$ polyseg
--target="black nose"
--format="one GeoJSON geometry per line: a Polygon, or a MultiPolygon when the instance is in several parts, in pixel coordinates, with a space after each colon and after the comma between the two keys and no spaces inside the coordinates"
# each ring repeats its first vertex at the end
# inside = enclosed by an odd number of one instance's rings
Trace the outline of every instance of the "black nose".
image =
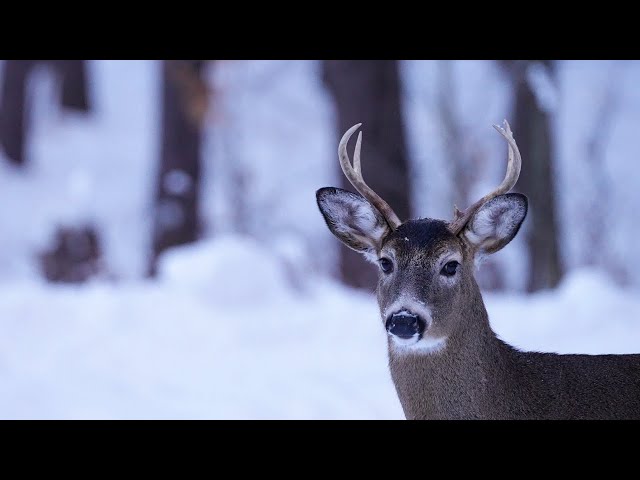
{"type": "Polygon", "coordinates": [[[417,334],[421,335],[424,332],[426,325],[425,321],[418,316],[405,311],[393,314],[386,320],[386,328],[388,332],[401,338],[406,339],[410,338],[417,334]]]}

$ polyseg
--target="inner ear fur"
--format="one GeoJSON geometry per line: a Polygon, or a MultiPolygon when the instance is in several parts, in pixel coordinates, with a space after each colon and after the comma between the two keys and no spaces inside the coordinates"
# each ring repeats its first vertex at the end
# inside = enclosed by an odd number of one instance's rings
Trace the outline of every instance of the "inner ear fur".
{"type": "Polygon", "coordinates": [[[517,234],[526,216],[528,208],[528,201],[525,195],[518,193],[500,195],[488,201],[476,211],[460,234],[461,238],[477,252],[485,254],[490,254],[498,251],[508,244],[517,234]]]}
{"type": "Polygon", "coordinates": [[[316,195],[318,206],[330,231],[342,242],[350,248],[366,255],[370,260],[376,256],[386,235],[390,232],[390,227],[379,211],[374,207],[362,196],[339,188],[327,187],[317,191],[316,195]]]}

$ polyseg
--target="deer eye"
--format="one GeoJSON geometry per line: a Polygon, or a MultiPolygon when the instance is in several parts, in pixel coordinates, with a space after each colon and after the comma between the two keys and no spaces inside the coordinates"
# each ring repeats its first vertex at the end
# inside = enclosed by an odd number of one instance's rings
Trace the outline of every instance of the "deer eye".
{"type": "Polygon", "coordinates": [[[453,276],[456,272],[457,268],[460,264],[456,261],[451,261],[444,265],[444,266],[441,271],[441,274],[447,276],[453,276]]]}
{"type": "Polygon", "coordinates": [[[391,260],[385,257],[379,259],[379,263],[382,270],[385,274],[390,274],[393,270],[393,264],[391,260]]]}

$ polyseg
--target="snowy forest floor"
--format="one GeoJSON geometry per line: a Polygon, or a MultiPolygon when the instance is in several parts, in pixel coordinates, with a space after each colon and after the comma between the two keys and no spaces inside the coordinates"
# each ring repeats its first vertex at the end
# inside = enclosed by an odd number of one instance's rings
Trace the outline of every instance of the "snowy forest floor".
{"type": "MultiPolygon", "coordinates": [[[[93,283],[77,287],[59,287],[28,281],[0,285],[0,418],[128,418],[299,419],[399,419],[403,417],[387,368],[386,338],[373,295],[344,288],[325,279],[312,280],[304,292],[288,287],[283,265],[255,242],[245,238],[230,236],[178,249],[165,257],[158,282],[93,283]]],[[[640,301],[634,293],[611,287],[606,279],[593,271],[580,271],[569,276],[558,290],[532,295],[484,295],[493,328],[506,341],[520,348],[567,353],[640,353],[640,301]]]]}
{"type": "MultiPolygon", "coordinates": [[[[231,62],[218,68],[218,104],[203,146],[202,210],[205,241],[169,252],[163,257],[158,281],[142,280],[148,258],[160,122],[158,62],[92,61],[89,68],[94,109],[88,116],[71,115],[56,108],[54,82],[41,71],[29,92],[32,103],[27,166],[19,170],[0,160],[0,418],[221,418],[395,419],[404,418],[387,367],[386,339],[373,294],[346,289],[327,278],[337,259],[337,241],[328,233],[315,204],[315,189],[338,182],[332,112],[313,62],[231,62]],[[80,286],[54,286],[41,281],[34,255],[49,244],[56,225],[73,225],[92,221],[100,231],[105,261],[118,281],[96,281],[80,286]],[[237,199],[245,201],[247,236],[234,235],[237,199]],[[233,196],[235,185],[230,179],[232,166],[249,175],[246,192],[233,196]],[[286,261],[299,267],[291,273],[286,261]]],[[[640,353],[640,296],[638,292],[638,252],[628,244],[638,233],[636,125],[640,109],[640,62],[625,66],[626,81],[607,159],[612,177],[621,179],[607,204],[616,214],[608,236],[609,256],[625,267],[636,287],[619,288],[598,271],[579,269],[581,254],[591,247],[582,227],[585,199],[596,198],[589,172],[572,167],[584,158],[582,146],[598,110],[590,100],[598,79],[609,72],[599,64],[575,62],[563,66],[564,97],[559,114],[559,184],[567,275],[557,290],[534,294],[484,294],[493,329],[506,341],[522,349],[568,353],[640,353]]],[[[447,171],[438,161],[438,130],[427,109],[432,66],[421,62],[406,64],[408,123],[416,171],[416,204],[426,206],[421,215],[441,216],[452,211],[447,171]]],[[[492,69],[483,62],[459,63],[461,88],[460,110],[482,139],[487,158],[502,158],[504,145],[489,127],[504,118],[507,98],[492,69]]],[[[521,288],[525,274],[521,237],[499,253],[508,284],[521,288]]],[[[503,163],[486,163],[498,177],[503,163]]]]}

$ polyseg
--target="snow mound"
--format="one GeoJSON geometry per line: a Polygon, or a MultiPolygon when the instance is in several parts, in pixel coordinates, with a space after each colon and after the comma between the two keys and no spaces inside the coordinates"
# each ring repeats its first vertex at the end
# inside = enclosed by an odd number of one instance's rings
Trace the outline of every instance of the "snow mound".
{"type": "Polygon", "coordinates": [[[597,269],[585,268],[568,272],[555,293],[569,301],[584,302],[589,299],[595,300],[601,303],[603,295],[610,296],[619,294],[619,289],[605,273],[597,269]],[[598,296],[593,296],[594,292],[598,292],[598,296]]]}
{"type": "Polygon", "coordinates": [[[245,305],[264,304],[290,295],[289,282],[282,263],[274,254],[252,238],[236,235],[227,235],[222,237],[170,249],[160,257],[158,267],[159,277],[161,281],[175,287],[197,292],[206,296],[208,300],[218,305],[230,304],[245,305]]]}
{"type": "Polygon", "coordinates": [[[636,290],[619,288],[603,273],[595,269],[580,269],[569,273],[557,289],[539,292],[532,295],[504,295],[488,294],[484,295],[492,327],[507,342],[521,349],[567,354],[576,353],[599,354],[615,353],[619,354],[640,353],[640,304],[636,290]]]}

